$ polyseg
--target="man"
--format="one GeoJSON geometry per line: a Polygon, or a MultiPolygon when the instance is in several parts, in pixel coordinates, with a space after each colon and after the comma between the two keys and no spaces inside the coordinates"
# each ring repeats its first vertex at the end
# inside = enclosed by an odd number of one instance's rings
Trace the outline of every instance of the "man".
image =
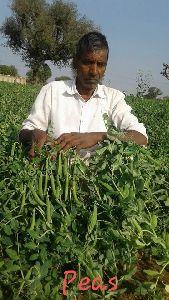
{"type": "Polygon", "coordinates": [[[23,127],[20,133],[20,141],[30,146],[29,156],[33,158],[35,146],[40,149],[43,147],[44,143],[48,141],[50,137],[52,147],[59,143],[61,148],[65,151],[71,148],[76,148],[81,155],[90,155],[93,150],[97,148],[98,142],[102,141],[107,138],[107,131],[103,117],[105,113],[108,115],[113,125],[124,132],[123,141],[132,140],[141,145],[147,145],[147,136],[145,127],[131,112],[131,107],[127,105],[124,99],[124,94],[119,91],[101,84],[107,65],[109,50],[108,44],[105,36],[98,32],[89,32],[80,39],[77,45],[73,61],[73,68],[75,72],[75,79],[72,81],[54,81],[44,86],[37,97],[29,116],[23,123],[23,127]]]}

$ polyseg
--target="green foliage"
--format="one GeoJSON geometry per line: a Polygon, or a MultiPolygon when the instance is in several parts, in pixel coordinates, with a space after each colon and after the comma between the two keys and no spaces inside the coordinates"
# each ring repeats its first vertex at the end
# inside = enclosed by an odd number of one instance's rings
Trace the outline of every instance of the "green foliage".
{"type": "Polygon", "coordinates": [[[69,64],[71,58],[72,58],[75,45],[80,37],[85,33],[95,28],[92,22],[83,17],[79,17],[76,5],[71,2],[67,2],[56,0],[50,4],[43,0],[38,0],[34,1],[30,0],[12,0],[11,7],[11,11],[12,15],[5,20],[1,30],[2,33],[7,40],[7,45],[12,49],[14,53],[19,53],[26,64],[28,66],[36,73],[41,66],[45,64],[46,61],[50,61],[55,64],[60,66],[69,64]]]}
{"type": "Polygon", "coordinates": [[[127,97],[127,101],[131,106],[135,115],[138,116],[139,120],[144,123],[145,126],[147,130],[148,138],[149,136],[148,146],[154,157],[162,157],[168,161],[169,159],[169,149],[168,145],[169,137],[169,100],[164,100],[146,99],[142,101],[141,102],[139,98],[133,98],[127,97]]]}
{"type": "Polygon", "coordinates": [[[68,76],[63,76],[65,75],[58,77],[55,78],[56,81],[66,80],[70,80],[72,79],[68,76]]]}
{"type": "Polygon", "coordinates": [[[155,87],[149,87],[147,95],[145,95],[146,98],[153,99],[153,98],[156,99],[158,95],[159,96],[162,95],[162,92],[159,88],[155,87]]]}
{"type": "Polygon", "coordinates": [[[139,70],[137,76],[136,81],[137,85],[136,89],[137,93],[137,97],[141,98],[145,96],[146,95],[148,90],[150,87],[151,75],[150,73],[144,74],[145,73],[141,70],[139,70]]]}
{"type": "Polygon", "coordinates": [[[18,72],[15,66],[11,65],[10,66],[6,65],[0,65],[0,74],[6,75],[17,76],[18,74],[18,72]]]}
{"type": "MultiPolygon", "coordinates": [[[[33,161],[29,162],[17,140],[17,136],[21,127],[21,122],[25,118],[40,87],[32,86],[22,86],[15,84],[0,83],[0,96],[2,107],[0,114],[0,146],[0,243],[1,247],[0,256],[0,291],[1,299],[52,299],[62,299],[63,271],[72,269],[77,271],[77,280],[68,287],[68,300],[80,294],[77,284],[82,277],[88,276],[91,280],[96,277],[101,277],[104,283],[108,286],[108,279],[116,275],[118,279],[118,290],[113,292],[105,291],[96,291],[82,292],[86,299],[118,299],[119,295],[130,289],[142,299],[164,299],[164,290],[168,294],[168,285],[161,277],[164,271],[169,271],[169,223],[168,218],[169,196],[169,164],[164,155],[166,144],[161,144],[158,159],[154,157],[154,153],[133,143],[122,143],[117,140],[103,142],[97,153],[90,161],[88,166],[80,159],[77,153],[71,150],[66,153],[58,152],[58,148],[50,150],[46,145],[33,161]],[[157,269],[146,267],[144,273],[147,277],[146,281],[138,279],[137,272],[138,256],[142,252],[156,262],[157,269]]],[[[140,109],[140,117],[149,117],[149,112],[153,110],[152,106],[145,109],[145,102],[150,103],[145,99],[143,108],[134,102],[136,111],[140,109]]],[[[155,110],[158,104],[158,114],[162,108],[156,100],[155,110]]],[[[155,121],[151,125],[152,131],[157,129],[155,121]]],[[[113,134],[111,129],[108,134],[113,134]]]]}
{"type": "Polygon", "coordinates": [[[42,65],[38,68],[37,72],[34,72],[34,70],[29,70],[26,74],[27,78],[27,82],[30,83],[35,83],[39,84],[37,83],[45,84],[47,81],[51,76],[52,75],[50,67],[46,64],[43,65],[42,65]]]}
{"type": "Polygon", "coordinates": [[[169,65],[165,63],[163,63],[163,70],[161,72],[162,76],[163,76],[167,79],[169,80],[169,65]]]}

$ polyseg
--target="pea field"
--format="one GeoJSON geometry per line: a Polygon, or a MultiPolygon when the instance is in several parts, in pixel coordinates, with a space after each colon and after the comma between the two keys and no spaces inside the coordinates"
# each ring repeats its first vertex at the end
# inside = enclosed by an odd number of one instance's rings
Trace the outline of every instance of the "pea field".
{"type": "Polygon", "coordinates": [[[41,87],[37,86],[13,84],[0,82],[0,260],[0,300],[57,300],[61,299],[78,300],[86,299],[153,300],[169,300],[169,100],[146,99],[142,100],[130,96],[126,99],[141,122],[145,124],[149,138],[149,143],[147,149],[131,142],[123,143],[118,140],[112,141],[108,140],[104,141],[94,157],[90,158],[89,165],[85,164],[74,150],[70,150],[65,153],[57,149],[51,149],[46,144],[33,160],[29,161],[25,148],[18,143],[18,135],[23,121],[27,116],[34,100],[41,87]]]}

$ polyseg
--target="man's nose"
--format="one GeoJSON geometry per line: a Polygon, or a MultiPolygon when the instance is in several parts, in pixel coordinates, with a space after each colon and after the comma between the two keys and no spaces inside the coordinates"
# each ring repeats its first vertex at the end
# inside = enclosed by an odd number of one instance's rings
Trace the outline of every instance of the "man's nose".
{"type": "Polygon", "coordinates": [[[91,72],[89,73],[94,75],[97,74],[97,63],[92,63],[94,64],[91,64],[89,72],[91,72]]]}

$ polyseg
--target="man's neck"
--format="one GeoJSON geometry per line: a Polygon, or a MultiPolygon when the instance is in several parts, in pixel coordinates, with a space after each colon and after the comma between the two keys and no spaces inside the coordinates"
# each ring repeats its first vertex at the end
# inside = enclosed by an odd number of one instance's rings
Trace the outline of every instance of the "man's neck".
{"type": "Polygon", "coordinates": [[[86,101],[88,101],[90,99],[94,92],[96,88],[92,89],[88,89],[81,87],[80,87],[77,85],[76,87],[78,92],[82,98],[86,101]]]}
{"type": "Polygon", "coordinates": [[[85,93],[81,92],[78,91],[81,97],[86,101],[88,101],[91,97],[93,95],[94,91],[88,93],[87,94],[85,90],[85,93]]]}

